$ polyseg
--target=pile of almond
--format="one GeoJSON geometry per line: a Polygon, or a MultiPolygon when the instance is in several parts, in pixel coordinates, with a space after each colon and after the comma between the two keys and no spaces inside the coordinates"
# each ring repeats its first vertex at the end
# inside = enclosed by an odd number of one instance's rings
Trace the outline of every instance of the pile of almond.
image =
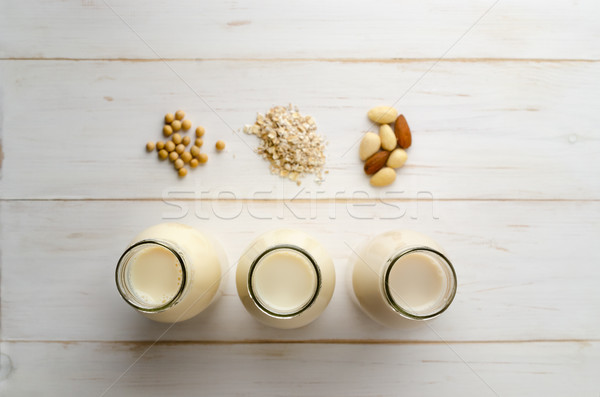
{"type": "Polygon", "coordinates": [[[359,155],[361,160],[365,162],[364,167],[364,172],[370,176],[370,181],[371,185],[379,187],[387,186],[393,183],[396,177],[396,173],[395,169],[402,167],[407,159],[407,154],[405,150],[411,146],[411,132],[404,115],[398,115],[397,109],[387,106],[378,106],[368,111],[367,115],[371,121],[380,125],[379,130],[379,134],[372,132],[367,132],[362,139],[359,148],[359,155]],[[392,122],[394,126],[393,130],[390,125],[392,122]]]}

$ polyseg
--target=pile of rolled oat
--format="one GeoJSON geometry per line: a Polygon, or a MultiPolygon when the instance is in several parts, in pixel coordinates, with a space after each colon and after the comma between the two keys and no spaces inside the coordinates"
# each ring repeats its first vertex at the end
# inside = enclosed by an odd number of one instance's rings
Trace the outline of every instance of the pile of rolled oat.
{"type": "Polygon", "coordinates": [[[311,116],[304,116],[299,113],[298,109],[290,104],[288,107],[278,106],[271,108],[266,115],[257,114],[256,122],[252,125],[246,125],[243,129],[245,133],[255,135],[261,140],[256,152],[271,163],[270,168],[272,173],[288,178],[300,185],[300,178],[308,174],[315,174],[317,183],[323,182],[323,169],[326,157],[324,152],[326,144],[321,136],[316,132],[317,128],[315,121],[311,116]]]}

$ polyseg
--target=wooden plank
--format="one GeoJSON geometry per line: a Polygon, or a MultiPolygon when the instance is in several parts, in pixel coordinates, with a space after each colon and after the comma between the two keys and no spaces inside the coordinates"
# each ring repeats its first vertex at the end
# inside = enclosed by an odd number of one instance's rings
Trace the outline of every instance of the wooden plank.
{"type": "Polygon", "coordinates": [[[387,0],[348,3],[326,2],[316,0],[288,2],[285,7],[273,0],[256,1],[251,3],[180,1],[176,6],[166,1],[153,0],[142,3],[103,0],[69,1],[32,1],[4,0],[0,6],[0,57],[49,58],[56,57],[79,58],[158,58],[211,58],[438,58],[452,47],[447,56],[458,58],[531,58],[600,59],[600,49],[596,44],[600,35],[600,28],[595,18],[599,11],[598,4],[592,0],[562,2],[502,0],[492,8],[494,1],[461,0],[450,3],[441,0],[414,2],[387,0]],[[456,46],[451,46],[468,31],[456,46]]]}
{"type": "Polygon", "coordinates": [[[359,198],[432,196],[436,198],[571,199],[600,199],[600,184],[592,183],[600,173],[599,113],[595,106],[600,99],[600,63],[508,62],[444,62],[437,65],[396,105],[407,117],[415,135],[407,162],[394,186],[381,190],[370,188],[358,158],[356,144],[364,131],[372,127],[364,114],[372,105],[395,102],[431,65],[430,61],[399,64],[377,63],[267,62],[175,62],[170,65],[189,85],[181,81],[167,65],[159,62],[67,62],[5,61],[0,63],[3,117],[1,198],[159,198],[163,196],[234,198],[359,198]],[[301,187],[270,174],[266,162],[251,151],[257,145],[256,138],[231,131],[253,122],[257,111],[265,112],[271,105],[296,103],[302,112],[313,115],[328,142],[328,180],[319,187],[309,177],[301,187]],[[171,168],[143,150],[146,141],[160,138],[162,114],[180,108],[186,109],[191,119],[207,127],[206,144],[210,157],[209,163],[181,182],[171,168]],[[228,150],[218,156],[212,148],[217,138],[227,140],[228,150]],[[192,87],[212,108],[208,107],[188,86],[192,87]]]}
{"type": "Polygon", "coordinates": [[[426,345],[325,345],[321,344],[179,345],[154,345],[123,377],[118,378],[149,347],[143,344],[87,343],[4,343],[1,350],[10,357],[14,368],[6,380],[0,382],[0,390],[9,395],[102,395],[159,396],[195,392],[200,395],[221,396],[241,395],[248,396],[280,395],[293,396],[319,395],[338,396],[393,395],[401,394],[426,396],[453,395],[503,396],[508,395],[595,395],[599,387],[597,376],[600,358],[600,343],[527,343],[426,345]]]}
{"type": "Polygon", "coordinates": [[[414,201],[392,203],[396,209],[389,205],[339,202],[291,203],[281,210],[269,202],[176,202],[171,205],[162,202],[112,201],[74,202],[70,201],[10,202],[0,202],[2,246],[1,315],[2,337],[7,340],[153,340],[169,329],[162,339],[183,341],[223,340],[393,340],[426,341],[596,340],[600,338],[598,282],[600,278],[600,253],[593,248],[600,231],[600,202],[438,202],[434,207],[414,201]],[[224,242],[232,267],[247,245],[262,232],[280,227],[300,228],[312,234],[329,249],[337,270],[336,290],[329,307],[316,322],[304,328],[291,331],[271,329],[256,322],[246,313],[237,296],[231,270],[224,279],[224,296],[200,316],[171,328],[140,317],[122,301],[114,285],[114,268],[117,260],[131,238],[145,227],[166,220],[184,222],[211,233],[224,242]],[[432,236],[444,247],[456,267],[459,281],[458,296],[449,311],[430,323],[402,330],[392,330],[376,325],[361,313],[350,300],[345,282],[349,245],[355,247],[370,235],[398,228],[419,230],[432,236]],[[173,204],[188,209],[184,216],[173,204]]]}

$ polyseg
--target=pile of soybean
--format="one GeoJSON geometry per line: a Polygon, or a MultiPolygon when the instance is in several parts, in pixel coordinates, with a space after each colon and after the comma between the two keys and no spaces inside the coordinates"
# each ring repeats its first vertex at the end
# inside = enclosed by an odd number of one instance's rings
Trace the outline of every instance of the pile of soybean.
{"type": "MultiPolygon", "coordinates": [[[[205,128],[199,125],[195,131],[195,139],[193,144],[189,150],[187,149],[193,139],[188,135],[182,137],[182,135],[188,132],[192,127],[192,122],[185,118],[185,112],[181,110],[177,110],[174,115],[171,113],[167,113],[164,118],[163,136],[170,140],[153,142],[151,141],[146,144],[146,151],[151,152],[157,150],[159,159],[163,161],[167,159],[173,164],[176,171],[180,177],[185,177],[188,171],[186,165],[191,168],[195,168],[200,164],[205,164],[208,160],[208,154],[200,152],[201,148],[204,144],[203,137],[205,133],[205,128]]],[[[220,152],[225,148],[225,142],[218,140],[215,145],[217,151],[220,152]]]]}

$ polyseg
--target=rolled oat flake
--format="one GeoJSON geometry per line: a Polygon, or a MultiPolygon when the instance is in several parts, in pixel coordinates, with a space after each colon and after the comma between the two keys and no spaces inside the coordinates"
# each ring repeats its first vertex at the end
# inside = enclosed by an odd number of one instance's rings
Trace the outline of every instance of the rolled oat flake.
{"type": "Polygon", "coordinates": [[[259,146],[255,150],[262,157],[270,162],[270,169],[272,173],[290,179],[300,185],[300,179],[308,174],[314,174],[316,183],[320,183],[324,180],[323,173],[326,158],[325,151],[326,143],[321,135],[317,134],[317,127],[314,119],[310,116],[300,114],[297,107],[290,104],[289,106],[276,106],[270,109],[265,115],[258,113],[254,125],[245,125],[243,131],[248,134],[256,135],[260,140],[259,146]]]}

